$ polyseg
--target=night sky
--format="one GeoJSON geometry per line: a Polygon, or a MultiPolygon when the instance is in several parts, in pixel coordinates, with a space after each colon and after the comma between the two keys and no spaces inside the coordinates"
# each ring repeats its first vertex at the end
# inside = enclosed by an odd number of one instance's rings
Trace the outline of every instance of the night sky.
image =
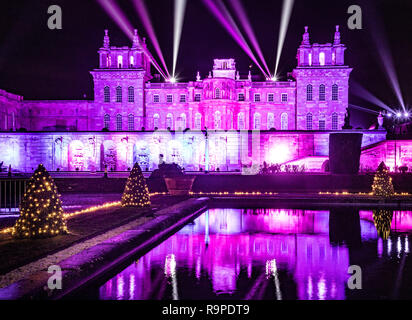
{"type": "MultiPolygon", "coordinates": [[[[0,88],[21,95],[26,99],[81,99],[85,94],[88,99],[92,99],[92,80],[89,71],[98,65],[97,49],[102,46],[104,28],[109,29],[112,45],[131,45],[129,40],[99,5],[97,1],[27,0],[0,1],[0,88]],[[49,30],[47,26],[47,8],[54,4],[60,5],[63,12],[63,30],[49,30]]],[[[300,43],[305,24],[309,26],[311,42],[322,43],[333,42],[334,27],[337,23],[341,26],[342,42],[347,45],[346,63],[354,69],[351,78],[391,107],[399,104],[386,78],[371,35],[379,32],[379,38],[387,40],[406,105],[412,101],[412,0],[349,0],[295,0],[294,6],[284,46],[279,69],[283,78],[296,67],[296,50],[300,43]],[[347,25],[347,8],[353,4],[360,5],[363,11],[363,30],[348,30],[347,25]],[[383,26],[384,34],[375,27],[376,23],[383,26]]],[[[242,76],[246,76],[252,62],[206,8],[201,0],[188,0],[177,67],[177,72],[181,81],[194,80],[198,69],[204,77],[211,70],[214,58],[234,57],[242,76]]],[[[275,59],[282,4],[282,0],[242,0],[270,69],[274,71],[275,59]]],[[[145,0],[169,70],[172,68],[173,24],[173,0],[145,0]]],[[[119,4],[132,23],[138,28],[140,35],[147,36],[130,0],[119,0],[119,4]]],[[[350,95],[350,103],[369,108],[375,108],[371,103],[350,95]]],[[[251,71],[257,75],[261,72],[254,65],[251,71]]],[[[155,54],[148,38],[149,49],[155,54]]]]}

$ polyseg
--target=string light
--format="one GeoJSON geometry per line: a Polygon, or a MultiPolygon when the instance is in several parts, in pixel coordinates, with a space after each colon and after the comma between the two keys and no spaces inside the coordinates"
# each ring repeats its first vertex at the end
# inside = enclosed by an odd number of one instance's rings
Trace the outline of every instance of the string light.
{"type": "Polygon", "coordinates": [[[126,183],[126,185],[122,196],[121,203],[122,207],[150,207],[151,203],[148,188],[144,177],[140,167],[136,162],[126,183]]]}
{"type": "Polygon", "coordinates": [[[383,197],[390,197],[394,195],[394,188],[392,183],[392,179],[389,175],[388,170],[384,162],[381,162],[376,172],[372,186],[372,189],[373,195],[383,197]]]}

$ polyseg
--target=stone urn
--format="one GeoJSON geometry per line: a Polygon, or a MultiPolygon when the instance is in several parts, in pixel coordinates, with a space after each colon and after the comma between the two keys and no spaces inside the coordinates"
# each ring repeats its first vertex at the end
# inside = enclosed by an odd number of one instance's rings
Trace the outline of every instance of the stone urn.
{"type": "Polygon", "coordinates": [[[169,194],[175,196],[189,195],[190,192],[192,188],[193,183],[195,179],[195,176],[185,175],[181,175],[177,176],[167,177],[164,178],[169,194]]]}

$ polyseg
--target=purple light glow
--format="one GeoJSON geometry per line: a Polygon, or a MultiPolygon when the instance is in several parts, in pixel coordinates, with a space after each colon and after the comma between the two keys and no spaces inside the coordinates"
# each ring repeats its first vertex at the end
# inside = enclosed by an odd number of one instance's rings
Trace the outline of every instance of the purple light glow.
{"type": "Polygon", "coordinates": [[[270,72],[257,39],[254,31],[248,18],[244,8],[242,4],[239,0],[231,0],[230,3],[232,7],[236,13],[241,23],[253,46],[264,66],[268,74],[270,74],[270,72]]]}
{"type": "Polygon", "coordinates": [[[203,1],[207,7],[212,13],[215,17],[232,37],[244,51],[260,69],[266,78],[271,78],[263,69],[257,60],[252,51],[245,40],[236,24],[228,11],[223,2],[216,2],[215,4],[213,0],[203,0],[203,1]]]}
{"type": "Polygon", "coordinates": [[[168,77],[170,77],[170,75],[164,59],[164,57],[158,41],[157,35],[156,34],[152,23],[146,6],[144,2],[144,0],[134,0],[133,2],[135,6],[136,11],[142,21],[142,22],[155,49],[164,68],[168,77]]]}

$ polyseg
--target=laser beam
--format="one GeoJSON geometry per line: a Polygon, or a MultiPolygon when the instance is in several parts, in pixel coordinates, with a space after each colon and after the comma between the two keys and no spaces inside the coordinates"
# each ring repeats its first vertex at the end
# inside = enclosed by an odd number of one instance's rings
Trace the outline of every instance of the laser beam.
{"type": "Polygon", "coordinates": [[[159,44],[158,39],[156,34],[152,23],[146,6],[144,2],[144,0],[134,0],[133,2],[137,13],[139,16],[149,37],[158,56],[165,70],[168,77],[170,77],[170,75],[161,49],[159,44]]]}
{"type": "Polygon", "coordinates": [[[277,50],[274,76],[276,77],[277,76],[277,72],[280,59],[283,49],[284,42],[287,32],[291,14],[293,9],[294,1],[295,0],[284,0],[283,3],[281,18],[280,29],[279,33],[277,50]]]}
{"type": "Polygon", "coordinates": [[[223,2],[219,1],[217,2],[218,6],[216,4],[213,0],[202,0],[206,6],[215,17],[232,37],[244,51],[260,69],[266,78],[271,78],[263,69],[257,60],[249,46],[240,31],[235,22],[228,11],[223,2]]]}
{"type": "MultiPolygon", "coordinates": [[[[134,36],[134,30],[130,22],[127,18],[123,13],[119,6],[112,0],[97,0],[97,1],[111,18],[112,18],[122,31],[132,40],[134,36]]],[[[162,70],[156,61],[147,49],[139,43],[139,47],[147,57],[151,63],[162,76],[166,79],[168,78],[162,70]]]]}
{"type": "Polygon", "coordinates": [[[173,52],[173,66],[172,73],[173,77],[175,77],[176,67],[179,50],[182,31],[184,20],[185,13],[186,9],[187,0],[175,0],[174,7],[174,29],[173,52]]]}
{"type": "Polygon", "coordinates": [[[404,101],[402,95],[401,90],[396,72],[393,61],[393,58],[391,52],[383,26],[378,16],[375,11],[373,6],[371,6],[370,11],[371,16],[370,23],[372,30],[372,38],[380,58],[380,64],[382,65],[384,73],[392,88],[397,98],[399,103],[405,112],[406,110],[404,101]]]}
{"type": "Polygon", "coordinates": [[[374,95],[367,90],[362,86],[356,82],[355,81],[351,81],[351,88],[352,88],[351,92],[355,95],[367,101],[371,102],[371,103],[380,107],[390,112],[395,113],[395,111],[386,104],[379,99],[374,95]]]}
{"type": "Polygon", "coordinates": [[[245,31],[249,39],[258,55],[258,56],[263,64],[267,73],[270,74],[270,72],[265,59],[264,57],[256,36],[249,19],[243,6],[240,0],[230,0],[230,3],[241,23],[243,28],[245,31]]]}

